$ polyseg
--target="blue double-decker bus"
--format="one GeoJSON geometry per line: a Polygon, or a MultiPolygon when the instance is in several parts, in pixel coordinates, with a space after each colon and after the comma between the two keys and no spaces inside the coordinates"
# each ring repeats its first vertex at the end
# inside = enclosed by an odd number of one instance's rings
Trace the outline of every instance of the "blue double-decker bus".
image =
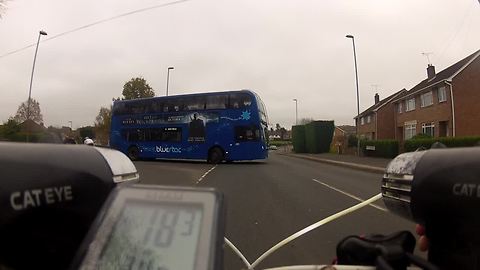
{"type": "Polygon", "coordinates": [[[264,103],[257,94],[249,90],[205,93],[115,101],[113,105],[110,138],[110,146],[123,152],[132,160],[143,159],[187,159],[206,160],[212,163],[218,163],[224,161],[255,160],[268,158],[267,139],[267,115],[264,103]]]}

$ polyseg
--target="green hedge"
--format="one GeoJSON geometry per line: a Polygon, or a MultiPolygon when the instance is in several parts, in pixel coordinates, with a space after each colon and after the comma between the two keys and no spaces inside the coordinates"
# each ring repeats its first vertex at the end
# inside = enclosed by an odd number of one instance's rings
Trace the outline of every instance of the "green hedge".
{"type": "Polygon", "coordinates": [[[392,158],[396,157],[399,153],[399,145],[398,141],[394,140],[362,140],[361,139],[360,144],[362,151],[365,156],[378,157],[388,158],[392,158]],[[367,146],[370,146],[375,148],[375,150],[366,150],[367,146]]]}
{"type": "Polygon", "coordinates": [[[306,147],[307,153],[329,153],[330,147],[332,141],[334,129],[334,121],[313,121],[305,126],[306,147]]]}
{"type": "Polygon", "coordinates": [[[414,151],[419,148],[422,147],[429,149],[433,143],[438,142],[442,143],[449,148],[456,147],[464,147],[475,146],[479,145],[480,141],[480,137],[440,137],[442,138],[420,139],[414,139],[406,140],[404,144],[404,148],[405,152],[410,152],[414,151]]]}
{"type": "Polygon", "coordinates": [[[288,140],[270,140],[269,143],[269,145],[281,146],[288,145],[292,144],[292,141],[288,140]]]}
{"type": "Polygon", "coordinates": [[[305,153],[306,151],[305,126],[303,125],[297,125],[292,127],[292,140],[293,148],[294,152],[299,153],[305,153]]]}

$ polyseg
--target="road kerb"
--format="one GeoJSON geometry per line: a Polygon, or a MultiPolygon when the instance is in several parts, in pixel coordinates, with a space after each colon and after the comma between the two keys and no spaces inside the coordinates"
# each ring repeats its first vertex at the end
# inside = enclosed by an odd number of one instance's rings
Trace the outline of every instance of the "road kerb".
{"type": "Polygon", "coordinates": [[[383,174],[385,172],[385,168],[360,164],[333,160],[321,158],[314,157],[306,155],[293,154],[289,153],[281,153],[281,155],[289,156],[317,162],[329,164],[339,166],[355,169],[370,172],[383,174]]]}

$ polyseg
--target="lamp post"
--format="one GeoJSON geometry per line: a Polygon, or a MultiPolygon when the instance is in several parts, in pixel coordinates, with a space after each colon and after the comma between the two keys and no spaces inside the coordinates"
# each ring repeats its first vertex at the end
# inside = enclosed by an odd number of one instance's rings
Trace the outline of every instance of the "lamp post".
{"type": "MultiPolygon", "coordinates": [[[[27,120],[31,119],[30,118],[30,109],[31,99],[31,95],[33,80],[35,66],[38,49],[41,36],[43,35],[47,35],[48,34],[44,31],[42,29],[39,33],[35,51],[32,69],[30,84],[29,90],[29,94],[27,104],[27,120]]],[[[28,132],[27,133],[26,140],[28,143],[29,139],[29,136],[30,130],[28,127],[28,122],[27,125],[28,132]]]]}
{"type": "Polygon", "coordinates": [[[346,38],[348,38],[352,39],[353,48],[354,60],[355,69],[356,87],[357,107],[356,129],[357,139],[357,154],[359,157],[360,153],[360,143],[359,138],[358,125],[360,120],[358,117],[360,113],[359,110],[359,91],[358,74],[357,65],[356,52],[354,36],[352,35],[346,35],[346,38]]]}
{"type": "Polygon", "coordinates": [[[168,96],[169,82],[169,76],[170,70],[172,70],[175,68],[173,67],[168,67],[167,70],[167,75],[166,90],[166,96],[168,96]]]}
{"type": "Polygon", "coordinates": [[[293,99],[293,100],[295,103],[295,124],[298,125],[298,101],[297,99],[293,99]]]}

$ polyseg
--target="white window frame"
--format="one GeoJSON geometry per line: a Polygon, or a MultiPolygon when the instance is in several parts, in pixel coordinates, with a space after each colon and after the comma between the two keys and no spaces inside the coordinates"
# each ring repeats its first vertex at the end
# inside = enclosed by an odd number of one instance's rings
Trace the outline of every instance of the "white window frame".
{"type": "Polygon", "coordinates": [[[360,121],[361,119],[360,123],[361,121],[361,125],[364,125],[365,124],[365,120],[364,117],[361,117],[360,121]]]}
{"type": "Polygon", "coordinates": [[[404,140],[406,140],[410,139],[414,136],[416,135],[416,122],[405,122],[404,125],[404,140]]]}
{"type": "Polygon", "coordinates": [[[423,123],[422,126],[422,134],[425,134],[430,136],[435,137],[435,122],[426,122],[428,123],[423,123]],[[425,131],[428,129],[430,129],[431,130],[431,134],[429,134],[425,131]]]}
{"type": "Polygon", "coordinates": [[[413,98],[408,99],[404,102],[406,103],[406,108],[405,110],[406,112],[415,110],[416,105],[415,102],[415,97],[413,98]],[[410,101],[414,101],[411,103],[413,103],[413,107],[411,108],[410,109],[409,103],[410,101]]]}
{"type": "Polygon", "coordinates": [[[438,88],[437,93],[438,97],[438,101],[439,103],[444,102],[448,101],[447,100],[446,86],[442,86],[438,88]]]}
{"type": "Polygon", "coordinates": [[[431,91],[421,94],[420,98],[421,102],[421,107],[427,107],[433,105],[433,95],[432,91],[431,91]]]}
{"type": "Polygon", "coordinates": [[[368,115],[367,118],[366,123],[367,121],[367,124],[371,123],[371,115],[368,115]]]}
{"type": "Polygon", "coordinates": [[[403,111],[403,100],[401,103],[400,101],[397,105],[397,112],[401,114],[403,111]]]}

